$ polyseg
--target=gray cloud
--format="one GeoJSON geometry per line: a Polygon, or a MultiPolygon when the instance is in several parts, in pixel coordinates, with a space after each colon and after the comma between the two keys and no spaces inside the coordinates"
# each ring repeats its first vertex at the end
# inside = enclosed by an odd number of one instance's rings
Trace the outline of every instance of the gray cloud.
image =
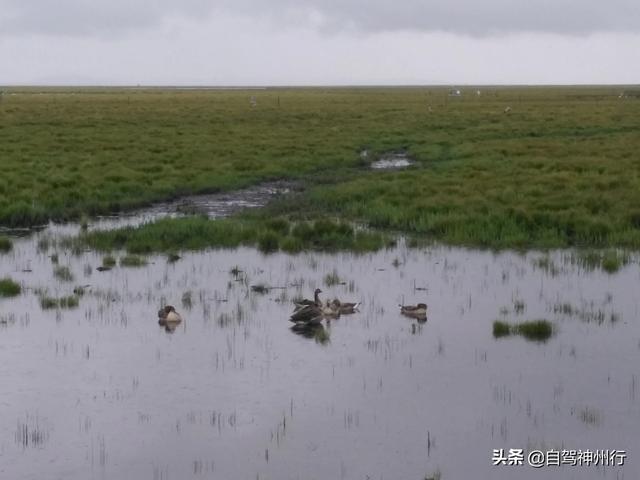
{"type": "Polygon", "coordinates": [[[602,32],[640,32],[640,2],[636,0],[485,0],[234,0],[40,0],[1,0],[0,5],[0,34],[32,33],[74,35],[108,35],[155,26],[164,20],[178,17],[201,18],[222,13],[257,19],[268,18],[272,25],[279,28],[300,26],[311,27],[323,32],[343,31],[373,33],[396,31],[416,31],[421,32],[440,31],[477,36],[498,35],[519,32],[539,32],[580,35],[602,32]]]}
{"type": "Polygon", "coordinates": [[[212,6],[210,0],[187,0],[181,1],[165,0],[32,0],[0,0],[0,34],[45,34],[75,36],[108,35],[118,34],[131,30],[156,26],[164,19],[173,16],[181,16],[197,18],[209,14],[212,6]]]}

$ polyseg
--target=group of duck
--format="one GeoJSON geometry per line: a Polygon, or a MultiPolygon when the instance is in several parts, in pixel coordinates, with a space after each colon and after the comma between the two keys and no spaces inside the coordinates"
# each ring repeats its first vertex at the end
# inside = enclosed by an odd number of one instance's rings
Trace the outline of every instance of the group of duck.
{"type": "MultiPolygon", "coordinates": [[[[324,320],[329,320],[357,312],[361,302],[343,302],[336,298],[331,301],[328,300],[323,304],[320,298],[321,289],[316,288],[314,292],[314,300],[304,299],[298,301],[294,301],[295,309],[289,320],[298,328],[311,327],[319,324],[324,320]]],[[[182,322],[182,318],[172,305],[167,305],[158,311],[159,324],[169,331],[174,331],[178,325],[182,322]]],[[[420,322],[426,322],[427,305],[423,302],[416,305],[400,305],[400,313],[408,317],[416,319],[420,322]]]]}
{"type": "MultiPolygon", "coordinates": [[[[323,304],[318,295],[323,291],[317,287],[314,292],[314,300],[306,299],[294,302],[295,308],[289,320],[299,328],[309,327],[320,324],[324,320],[330,320],[345,314],[352,314],[358,311],[361,302],[343,302],[336,298],[331,301],[328,300],[323,304]]],[[[400,312],[404,315],[416,319],[420,322],[426,322],[427,305],[423,302],[416,305],[400,305],[400,312]]]]}

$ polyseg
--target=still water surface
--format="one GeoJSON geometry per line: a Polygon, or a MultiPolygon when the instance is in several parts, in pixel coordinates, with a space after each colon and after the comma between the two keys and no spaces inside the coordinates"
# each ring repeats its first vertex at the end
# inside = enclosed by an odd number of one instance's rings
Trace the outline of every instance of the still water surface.
{"type": "Polygon", "coordinates": [[[423,479],[439,471],[444,479],[602,479],[640,479],[640,329],[637,260],[613,275],[587,271],[564,261],[568,252],[551,253],[557,271],[542,270],[534,262],[541,254],[495,253],[442,247],[410,249],[403,246],[369,255],[336,254],[264,255],[250,248],[183,253],[180,261],[169,264],[164,256],[151,256],[149,266],[97,272],[103,256],[90,251],[75,255],[55,248],[37,249],[39,238],[71,232],[76,227],[55,227],[16,241],[12,253],[0,256],[0,277],[9,276],[23,284],[23,295],[0,301],[0,479],[423,479]],[[492,467],[493,448],[552,449],[626,449],[625,467],[492,467]],[[341,317],[306,337],[290,330],[291,298],[310,295],[317,286],[323,289],[323,297],[364,302],[359,313],[341,317]],[[556,333],[545,343],[530,342],[521,337],[494,339],[491,326],[495,318],[515,322],[542,318],[553,321],[556,333]],[[75,310],[41,310],[37,289],[46,289],[50,296],[69,295],[77,285],[91,285],[75,310]],[[171,334],[157,324],[157,310],[164,304],[173,304],[186,320],[171,334]],[[421,302],[429,304],[428,322],[421,324],[400,315],[397,304],[421,302]],[[73,272],[74,280],[66,283],[53,276],[52,253],[73,272]],[[335,271],[345,284],[326,286],[324,278],[335,271]],[[250,290],[256,283],[277,287],[263,295],[250,290]]]}

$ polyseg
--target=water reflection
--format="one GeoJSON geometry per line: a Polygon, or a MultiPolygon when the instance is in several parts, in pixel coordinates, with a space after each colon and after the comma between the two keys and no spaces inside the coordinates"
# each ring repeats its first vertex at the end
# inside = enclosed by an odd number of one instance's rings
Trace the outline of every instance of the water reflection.
{"type": "Polygon", "coordinates": [[[295,324],[289,329],[296,334],[306,338],[315,340],[316,343],[323,345],[327,345],[330,341],[330,329],[325,327],[320,323],[314,323],[310,324],[295,324]]]}
{"type": "MultiPolygon", "coordinates": [[[[630,459],[640,456],[638,373],[640,337],[637,258],[612,276],[562,261],[567,252],[545,253],[545,262],[562,268],[541,269],[537,254],[500,253],[448,248],[410,249],[402,246],[368,255],[335,254],[264,255],[252,249],[179,252],[181,258],[170,263],[165,256],[149,256],[145,267],[125,269],[116,261],[110,271],[96,272],[105,256],[92,252],[66,252],[57,240],[77,228],[67,224],[15,241],[12,253],[0,256],[0,278],[9,276],[23,287],[20,296],[0,299],[0,376],[4,386],[0,395],[0,477],[20,480],[36,478],[206,478],[426,478],[440,471],[443,478],[539,479],[540,471],[491,467],[491,448],[626,448],[630,459]],[[325,299],[362,300],[357,312],[310,328],[289,328],[294,299],[308,297],[317,288],[324,290],[325,299]],[[514,337],[495,342],[491,327],[497,319],[512,326],[547,318],[555,333],[545,344],[514,337]],[[179,327],[155,324],[155,314],[162,305],[175,305],[184,318],[179,327]],[[398,304],[428,304],[429,316],[402,316],[398,304]],[[72,274],[72,282],[54,275],[54,259],[72,274]],[[42,309],[44,295],[52,300],[50,308],[42,309]],[[75,308],[67,308],[72,297],[80,300],[75,308]],[[327,287],[327,279],[343,280],[327,287]]],[[[558,477],[588,479],[640,478],[637,462],[623,468],[558,470],[558,477]]],[[[113,252],[117,261],[125,252],[113,252]]]]}

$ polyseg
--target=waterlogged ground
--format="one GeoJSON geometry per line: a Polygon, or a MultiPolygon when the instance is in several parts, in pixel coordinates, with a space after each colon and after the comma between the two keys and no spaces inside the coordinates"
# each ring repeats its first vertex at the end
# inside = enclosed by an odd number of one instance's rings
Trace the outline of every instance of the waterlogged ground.
{"type": "Polygon", "coordinates": [[[24,286],[20,297],[0,300],[0,478],[15,479],[421,479],[440,473],[442,479],[489,478],[635,479],[640,477],[640,333],[637,259],[613,275],[585,270],[568,262],[569,252],[553,252],[549,262],[538,262],[540,254],[493,253],[449,248],[395,249],[365,256],[342,254],[263,255],[252,249],[183,253],[180,261],[170,264],[164,256],[150,256],[148,266],[97,272],[103,256],[89,251],[74,255],[40,241],[47,236],[76,231],[70,227],[50,229],[16,241],[12,253],[0,256],[0,277],[9,276],[24,286]],[[492,449],[624,449],[628,456],[625,467],[492,467],[492,449]],[[343,317],[304,337],[292,331],[288,320],[293,296],[310,294],[318,286],[325,297],[364,302],[360,313],[343,317]],[[496,318],[515,323],[542,317],[553,322],[556,332],[546,343],[531,342],[519,336],[493,339],[492,324],[496,318]],[[49,296],[69,295],[78,285],[89,285],[77,308],[42,310],[36,289],[46,289],[49,296]],[[174,304],[186,321],[170,334],[157,324],[157,311],[164,303],[174,304]],[[424,325],[399,315],[397,304],[420,301],[429,303],[428,321],[424,325]],[[51,255],[57,252],[59,265],[68,266],[74,278],[66,282],[54,277],[51,255]],[[266,294],[254,293],[250,287],[259,283],[275,287],[266,294]],[[344,284],[326,286],[324,277],[335,273],[344,284]]]}

